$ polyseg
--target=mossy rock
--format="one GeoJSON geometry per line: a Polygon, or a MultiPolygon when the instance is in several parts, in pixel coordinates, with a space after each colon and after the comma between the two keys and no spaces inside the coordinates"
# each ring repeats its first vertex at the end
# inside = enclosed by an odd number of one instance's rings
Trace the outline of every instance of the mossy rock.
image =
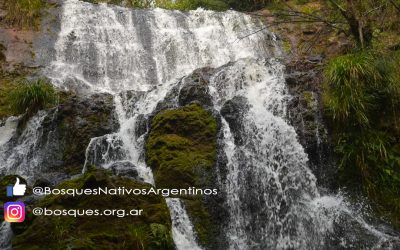
{"type": "Polygon", "coordinates": [[[56,130],[58,131],[61,142],[63,146],[62,159],[63,164],[62,169],[70,175],[79,174],[85,161],[85,153],[87,146],[92,138],[111,133],[116,130],[118,126],[114,113],[113,97],[108,94],[96,94],[86,97],[82,96],[78,96],[72,93],[61,93],[60,98],[60,104],[58,108],[57,116],[56,120],[57,126],[56,130]]]}
{"type": "Polygon", "coordinates": [[[0,74],[0,119],[10,116],[15,115],[15,114],[11,108],[9,97],[8,98],[9,93],[17,87],[17,85],[14,81],[15,79],[11,76],[6,76],[2,74],[0,74]]]}
{"type": "Polygon", "coordinates": [[[192,104],[181,108],[161,111],[153,119],[151,125],[151,130],[146,145],[147,163],[153,170],[157,187],[162,188],[186,188],[195,186],[200,187],[207,185],[198,173],[210,171],[215,162],[216,156],[216,145],[217,123],[211,113],[205,110],[199,104],[192,104]]]}
{"type": "Polygon", "coordinates": [[[214,236],[218,234],[218,225],[214,221],[207,208],[204,204],[202,197],[194,197],[190,199],[189,198],[183,199],[185,206],[188,211],[199,241],[203,246],[207,246],[214,236]]]}
{"type": "MultiPolygon", "coordinates": [[[[118,196],[104,195],[82,196],[58,196],[50,195],[39,201],[34,207],[53,209],[76,209],[80,211],[84,209],[90,209],[102,211],[106,209],[126,210],[135,209],[143,209],[142,215],[125,217],[109,216],[80,216],[76,217],[70,216],[46,216],[36,217],[28,229],[14,238],[13,243],[13,249],[131,249],[135,250],[150,249],[174,249],[171,233],[171,222],[169,212],[163,197],[154,195],[140,196],[132,195],[118,196]]],[[[101,187],[116,188],[121,187],[147,189],[151,187],[149,184],[141,183],[125,178],[114,176],[104,170],[94,170],[78,178],[61,183],[57,188],[69,188],[80,189],[101,187]]]]}
{"type": "MultiPolygon", "coordinates": [[[[213,168],[216,160],[217,134],[217,122],[210,112],[204,109],[199,104],[193,104],[179,108],[161,111],[152,119],[151,127],[146,146],[147,162],[153,171],[157,188],[187,188],[191,187],[204,188],[210,188],[211,184],[211,178],[214,173],[213,168]]],[[[217,224],[211,216],[202,196],[195,196],[191,197],[180,197],[183,201],[193,224],[200,244],[207,247],[211,238],[218,234],[217,224]]]]}

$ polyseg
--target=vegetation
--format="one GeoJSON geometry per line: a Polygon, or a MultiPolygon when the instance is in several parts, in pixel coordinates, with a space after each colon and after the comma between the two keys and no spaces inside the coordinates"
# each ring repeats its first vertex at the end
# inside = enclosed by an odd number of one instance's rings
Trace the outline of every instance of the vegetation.
{"type": "Polygon", "coordinates": [[[7,76],[1,75],[0,82],[0,119],[10,116],[15,115],[12,109],[11,108],[9,101],[9,93],[15,89],[17,85],[12,76],[7,76]]]}
{"type": "MultiPolygon", "coordinates": [[[[278,30],[285,35],[284,46],[294,61],[302,61],[315,53],[329,59],[327,64],[322,65],[324,74],[323,98],[325,109],[332,131],[335,150],[340,168],[340,185],[350,191],[362,191],[373,201],[375,209],[381,216],[388,218],[395,226],[400,227],[400,139],[399,121],[400,77],[398,71],[400,64],[400,2],[396,0],[365,1],[361,0],[350,1],[346,0],[304,1],[290,0],[288,1],[275,1],[269,5],[270,26],[279,26],[278,30]]],[[[318,73],[320,66],[312,68],[318,73]]]]}
{"type": "MultiPolygon", "coordinates": [[[[158,7],[168,9],[181,10],[185,11],[192,10],[199,8],[218,11],[223,11],[231,8],[236,10],[247,11],[251,11],[260,9],[273,1],[269,0],[155,0],[155,6],[158,7]]],[[[147,8],[152,7],[152,2],[154,1],[148,0],[87,0],[83,0],[92,3],[106,3],[118,5],[122,5],[127,7],[138,8],[147,8]]]]}
{"type": "MultiPolygon", "coordinates": [[[[197,104],[192,104],[181,108],[161,111],[153,119],[149,136],[146,144],[147,162],[153,170],[156,185],[160,188],[187,188],[192,187],[205,188],[210,186],[209,182],[212,171],[210,171],[214,165],[216,157],[216,145],[217,123],[213,116],[207,111],[197,104]]],[[[185,204],[194,224],[197,235],[201,244],[206,246],[215,231],[215,226],[206,207],[204,205],[202,196],[193,196],[191,197],[179,197],[184,199],[185,204]]]]}
{"type": "Polygon", "coordinates": [[[229,5],[225,2],[221,0],[179,0],[175,1],[165,0],[158,0],[157,2],[157,6],[163,8],[167,9],[186,10],[193,10],[198,8],[202,8],[211,10],[222,11],[229,9],[229,5]]]}
{"type": "Polygon", "coordinates": [[[137,8],[147,8],[151,7],[152,1],[153,0],[83,0],[92,3],[105,3],[117,5],[121,5],[126,7],[137,8]]]}
{"type": "MultiPolygon", "coordinates": [[[[106,224],[100,216],[48,216],[36,217],[24,231],[16,235],[13,242],[13,249],[104,249],[163,250],[174,249],[171,233],[171,224],[169,212],[163,197],[154,195],[138,196],[133,195],[115,196],[104,195],[92,196],[73,196],[63,195],[59,196],[47,196],[38,202],[35,207],[54,209],[97,209],[101,211],[105,209],[143,209],[143,215],[126,217],[108,216],[106,224]]],[[[91,169],[84,176],[61,183],[57,188],[69,188],[80,189],[102,187],[114,188],[118,187],[148,189],[150,185],[137,182],[127,178],[112,176],[104,170],[91,169]]]]}
{"type": "Polygon", "coordinates": [[[3,20],[8,24],[23,28],[37,29],[39,27],[40,23],[41,12],[46,5],[46,0],[8,0],[4,2],[4,6],[6,10],[6,14],[3,20]]]}
{"type": "Polygon", "coordinates": [[[155,181],[158,187],[167,188],[186,188],[196,186],[200,186],[203,184],[197,173],[207,171],[214,165],[216,154],[216,141],[217,125],[216,121],[210,113],[197,104],[193,104],[181,108],[162,111],[153,118],[151,129],[146,145],[147,159],[148,164],[152,167],[155,177],[155,181]]]}
{"type": "Polygon", "coordinates": [[[29,116],[35,114],[39,110],[44,109],[50,107],[54,105],[58,102],[58,95],[56,91],[50,82],[44,79],[39,79],[35,81],[20,80],[17,84],[15,88],[9,93],[9,101],[11,109],[15,114],[20,114],[25,113],[29,116]]]}
{"type": "Polygon", "coordinates": [[[371,199],[376,202],[378,210],[384,215],[388,215],[395,224],[400,227],[400,141],[399,113],[400,95],[400,84],[398,70],[400,63],[400,52],[386,54],[368,51],[362,51],[337,57],[330,61],[325,70],[326,82],[324,88],[324,100],[327,111],[332,119],[337,153],[339,157],[342,184],[354,188],[362,188],[371,199]]]}

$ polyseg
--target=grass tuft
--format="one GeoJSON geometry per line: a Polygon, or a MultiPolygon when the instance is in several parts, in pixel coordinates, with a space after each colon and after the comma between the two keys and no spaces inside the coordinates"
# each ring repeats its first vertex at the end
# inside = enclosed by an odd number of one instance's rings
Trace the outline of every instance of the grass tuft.
{"type": "Polygon", "coordinates": [[[11,108],[14,113],[19,114],[27,113],[28,116],[32,115],[39,110],[47,108],[57,104],[58,100],[58,95],[56,91],[49,81],[44,79],[40,79],[32,82],[25,80],[21,80],[18,84],[16,88],[12,90],[9,96],[9,101],[11,108]]]}
{"type": "Polygon", "coordinates": [[[4,18],[5,22],[11,25],[17,26],[21,28],[38,29],[40,22],[41,12],[45,5],[46,4],[44,0],[6,0],[4,4],[5,8],[7,12],[4,18]]]}
{"type": "Polygon", "coordinates": [[[375,204],[378,212],[385,217],[389,218],[394,225],[400,228],[400,165],[400,144],[397,138],[400,138],[399,116],[400,92],[400,78],[398,72],[400,64],[400,52],[387,54],[368,51],[364,51],[338,57],[329,62],[325,71],[324,100],[325,107],[332,122],[335,141],[335,150],[339,158],[340,176],[341,182],[346,186],[357,189],[361,188],[375,204]]]}

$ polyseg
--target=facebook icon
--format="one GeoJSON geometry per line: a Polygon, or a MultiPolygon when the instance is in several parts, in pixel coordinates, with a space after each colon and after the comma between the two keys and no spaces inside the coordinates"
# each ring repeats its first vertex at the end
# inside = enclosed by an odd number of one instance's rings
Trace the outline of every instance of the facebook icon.
{"type": "Polygon", "coordinates": [[[12,197],[13,195],[13,186],[9,186],[5,187],[8,189],[6,189],[7,193],[7,197],[12,197]]]}
{"type": "Polygon", "coordinates": [[[16,182],[14,186],[8,185],[6,188],[7,197],[18,196],[23,196],[25,194],[26,188],[26,184],[20,184],[20,180],[17,176],[16,181],[16,182]]]}

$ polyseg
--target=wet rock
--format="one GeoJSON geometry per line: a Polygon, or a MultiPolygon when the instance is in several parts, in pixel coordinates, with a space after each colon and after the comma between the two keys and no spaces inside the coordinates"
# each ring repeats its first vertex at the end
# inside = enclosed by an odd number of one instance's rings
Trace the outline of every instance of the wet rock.
{"type": "Polygon", "coordinates": [[[51,187],[53,186],[52,182],[47,179],[43,178],[40,178],[38,179],[34,182],[33,187],[43,187],[41,188],[47,187],[51,187]]]}
{"type": "Polygon", "coordinates": [[[72,96],[70,97],[58,107],[58,111],[55,118],[59,138],[64,146],[63,155],[63,164],[67,164],[69,166],[77,166],[80,172],[85,160],[85,151],[90,141],[90,139],[96,137],[111,133],[118,129],[118,122],[115,116],[112,96],[108,94],[95,94],[91,96],[72,96]]]}
{"type": "Polygon", "coordinates": [[[137,118],[135,126],[135,134],[137,138],[138,138],[147,132],[148,128],[148,121],[145,115],[141,114],[137,117],[137,118]]]}
{"type": "Polygon", "coordinates": [[[115,162],[117,163],[113,163],[110,167],[111,170],[114,175],[128,177],[139,180],[137,168],[135,165],[129,162],[115,162]]]}
{"type": "Polygon", "coordinates": [[[108,134],[106,135],[97,137],[92,139],[87,147],[86,152],[86,156],[87,164],[97,166],[102,166],[110,162],[117,161],[122,158],[126,157],[126,152],[123,148],[123,142],[121,138],[117,135],[113,134],[108,134]],[[108,157],[103,157],[105,153],[108,157]]]}
{"type": "Polygon", "coordinates": [[[289,62],[286,69],[286,82],[292,97],[289,101],[288,106],[288,116],[291,124],[295,129],[301,143],[309,157],[309,166],[313,173],[317,178],[317,182],[320,187],[330,190],[337,189],[337,167],[334,160],[333,149],[329,139],[329,135],[323,117],[323,108],[321,98],[321,92],[322,72],[316,66],[323,60],[323,56],[311,56],[301,61],[289,62]]]}
{"type": "Polygon", "coordinates": [[[127,91],[121,92],[120,96],[122,104],[122,106],[128,118],[134,115],[137,108],[136,105],[138,101],[145,97],[146,93],[145,91],[137,91],[129,90],[131,91],[127,91]]]}
{"type": "Polygon", "coordinates": [[[190,104],[196,102],[206,107],[212,106],[212,99],[208,92],[208,88],[209,74],[210,69],[205,68],[196,71],[187,77],[182,79],[182,86],[178,97],[179,101],[179,105],[182,106],[190,104]]]}
{"type": "Polygon", "coordinates": [[[85,160],[85,152],[92,138],[97,137],[114,132],[118,129],[118,124],[115,115],[112,95],[106,94],[97,94],[90,96],[78,96],[70,93],[61,95],[61,102],[57,107],[50,110],[40,111],[28,121],[26,126],[19,126],[17,131],[6,145],[2,152],[6,158],[11,157],[14,159],[11,165],[4,169],[4,174],[17,172],[29,176],[28,183],[32,184],[42,179],[48,180],[54,185],[76,174],[81,173],[85,160]],[[14,153],[14,145],[25,145],[27,150],[23,155],[14,153]]]}
{"type": "Polygon", "coordinates": [[[352,215],[344,213],[333,221],[333,228],[332,233],[327,235],[327,240],[326,244],[328,248],[333,249],[399,249],[400,243],[398,239],[400,235],[391,229],[383,225],[382,226],[384,227],[379,229],[379,232],[384,232],[388,235],[395,236],[392,238],[384,237],[376,233],[375,229],[371,228],[367,223],[352,216],[352,215]]]}
{"type": "Polygon", "coordinates": [[[322,63],[322,62],[324,58],[324,56],[322,55],[310,55],[312,56],[308,56],[306,60],[311,63],[322,63]]]}
{"type": "Polygon", "coordinates": [[[243,125],[243,120],[245,113],[249,110],[247,99],[244,97],[237,96],[232,99],[226,102],[221,109],[221,114],[225,119],[228,123],[231,130],[234,136],[235,144],[239,145],[243,145],[245,138],[245,131],[243,125]]]}

